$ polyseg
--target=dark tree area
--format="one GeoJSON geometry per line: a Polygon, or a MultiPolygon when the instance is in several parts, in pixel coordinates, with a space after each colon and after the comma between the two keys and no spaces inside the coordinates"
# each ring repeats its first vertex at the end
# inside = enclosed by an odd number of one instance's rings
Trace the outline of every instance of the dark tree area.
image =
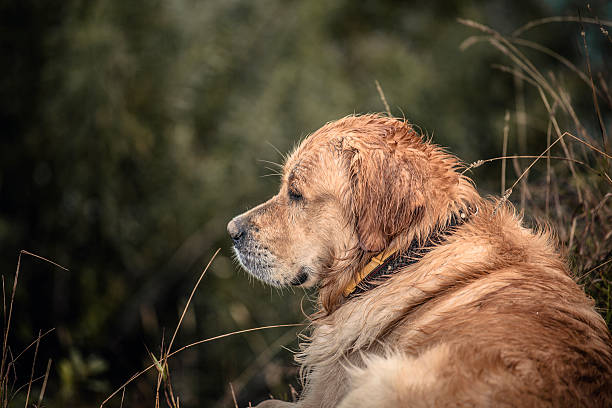
{"type": "MultiPolygon", "coordinates": [[[[23,255],[8,342],[14,356],[34,340],[40,330],[56,329],[39,342],[34,377],[44,375],[48,359],[53,359],[43,404],[50,407],[97,406],[134,373],[154,363],[148,349],[158,356],[161,345],[169,342],[196,279],[217,248],[222,249],[204,278],[184,319],[173,349],[204,338],[258,326],[304,322],[315,301],[315,292],[273,290],[249,279],[232,260],[225,225],[231,217],[275,193],[278,183],[273,164],[300,139],[326,122],[352,113],[385,111],[374,81],[379,81],[394,115],[405,118],[468,163],[502,155],[504,126],[508,128],[507,154],[537,156],[557,138],[551,117],[537,88],[546,80],[552,90],[543,87],[560,128],[610,156],[611,109],[610,82],[612,4],[606,1],[586,3],[561,0],[400,2],[396,1],[195,1],[8,0],[0,3],[0,137],[0,265],[8,309],[19,250],[27,250],[66,267],[67,271],[30,256],[23,255]],[[511,39],[542,76],[540,80],[477,27],[460,23],[459,18],[480,22],[511,39]],[[572,17],[567,21],[543,22],[517,34],[514,30],[531,21],[551,16],[572,17]]],[[[550,220],[575,273],[610,325],[612,199],[609,158],[568,137],[551,150],[551,166],[539,161],[508,198],[525,211],[528,224],[550,220]]],[[[232,336],[200,345],[180,353],[170,360],[171,381],[182,406],[233,406],[228,384],[233,383],[241,407],[268,396],[290,397],[289,384],[299,390],[296,367],[287,348],[296,350],[298,328],[276,328],[232,336]]],[[[153,369],[126,388],[124,407],[154,407],[157,372],[153,369]]],[[[501,160],[471,168],[471,175],[483,195],[500,193],[501,160]]],[[[13,391],[29,381],[34,354],[32,347],[15,364],[13,391]]],[[[506,161],[507,189],[534,158],[506,161]]],[[[37,403],[42,382],[34,382],[29,403],[37,403]]],[[[12,405],[24,406],[25,389],[15,394],[12,405]]],[[[108,406],[120,406],[120,393],[108,406]]]]}

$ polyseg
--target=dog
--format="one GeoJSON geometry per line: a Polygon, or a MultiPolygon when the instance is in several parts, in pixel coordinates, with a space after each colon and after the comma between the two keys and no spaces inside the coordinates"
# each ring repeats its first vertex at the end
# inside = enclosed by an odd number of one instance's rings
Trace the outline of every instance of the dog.
{"type": "Polygon", "coordinates": [[[305,389],[296,403],[269,399],[258,407],[473,407],[599,407],[612,406],[612,343],[608,327],[582,289],[572,280],[567,265],[556,250],[553,234],[545,229],[536,232],[524,227],[511,204],[499,199],[481,197],[470,180],[460,172],[461,162],[443,149],[428,142],[407,122],[379,114],[353,115],[327,124],[304,140],[285,162],[279,193],[266,202],[232,219],[227,226],[239,264],[252,275],[273,286],[318,287],[317,310],[311,318],[310,332],[296,357],[301,366],[305,389]]]}

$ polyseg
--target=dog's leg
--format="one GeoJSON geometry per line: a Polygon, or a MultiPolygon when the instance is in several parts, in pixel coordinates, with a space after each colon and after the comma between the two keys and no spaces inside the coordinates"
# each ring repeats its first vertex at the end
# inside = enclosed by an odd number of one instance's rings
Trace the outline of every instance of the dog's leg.
{"type": "Polygon", "coordinates": [[[437,406],[439,395],[432,391],[436,388],[440,366],[447,364],[449,356],[449,348],[444,345],[439,345],[416,357],[412,357],[399,353],[391,353],[384,356],[370,356],[365,359],[365,368],[359,368],[351,369],[350,390],[340,403],[337,408],[428,407],[437,406]]]}
{"type": "MultiPolygon", "coordinates": [[[[438,344],[420,355],[414,357],[399,353],[391,353],[384,356],[372,356],[364,358],[365,368],[350,368],[350,389],[336,408],[385,408],[406,407],[417,408],[470,406],[475,407],[502,406],[507,407],[523,406],[528,407],[557,406],[544,396],[538,394],[540,386],[532,381],[541,380],[536,371],[532,378],[530,385],[516,375],[500,357],[499,352],[477,350],[469,347],[450,347],[445,344],[438,344]]],[[[577,406],[571,403],[566,406],[577,406]]],[[[526,370],[530,367],[522,367],[526,370]]]]}

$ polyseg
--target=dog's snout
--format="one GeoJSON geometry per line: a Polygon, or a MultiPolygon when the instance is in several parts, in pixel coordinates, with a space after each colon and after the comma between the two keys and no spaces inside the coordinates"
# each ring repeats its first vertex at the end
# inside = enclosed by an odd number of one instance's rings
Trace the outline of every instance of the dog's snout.
{"type": "Polygon", "coordinates": [[[245,225],[244,221],[237,217],[228,222],[227,229],[228,233],[235,243],[238,243],[244,237],[245,233],[245,225]]]}

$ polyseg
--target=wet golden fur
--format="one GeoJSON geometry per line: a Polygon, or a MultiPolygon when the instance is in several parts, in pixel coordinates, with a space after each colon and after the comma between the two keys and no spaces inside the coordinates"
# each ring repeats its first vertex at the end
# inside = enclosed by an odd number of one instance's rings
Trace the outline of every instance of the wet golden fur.
{"type": "Polygon", "coordinates": [[[593,310],[593,303],[573,281],[548,232],[525,229],[511,205],[480,197],[470,181],[457,171],[461,165],[456,158],[421,138],[408,123],[379,115],[350,116],[328,124],[306,139],[286,161],[279,193],[270,200],[232,220],[227,228],[235,241],[236,256],[248,272],[273,285],[318,286],[319,310],[314,316],[311,331],[298,356],[305,378],[305,388],[298,403],[266,400],[259,406],[318,407],[559,406],[612,406],[612,355],[610,335],[603,319],[593,310]],[[475,209],[479,211],[421,259],[365,293],[346,299],[341,293],[372,256],[386,248],[406,249],[414,238],[422,242],[436,229],[444,229],[454,214],[475,209]]]}

